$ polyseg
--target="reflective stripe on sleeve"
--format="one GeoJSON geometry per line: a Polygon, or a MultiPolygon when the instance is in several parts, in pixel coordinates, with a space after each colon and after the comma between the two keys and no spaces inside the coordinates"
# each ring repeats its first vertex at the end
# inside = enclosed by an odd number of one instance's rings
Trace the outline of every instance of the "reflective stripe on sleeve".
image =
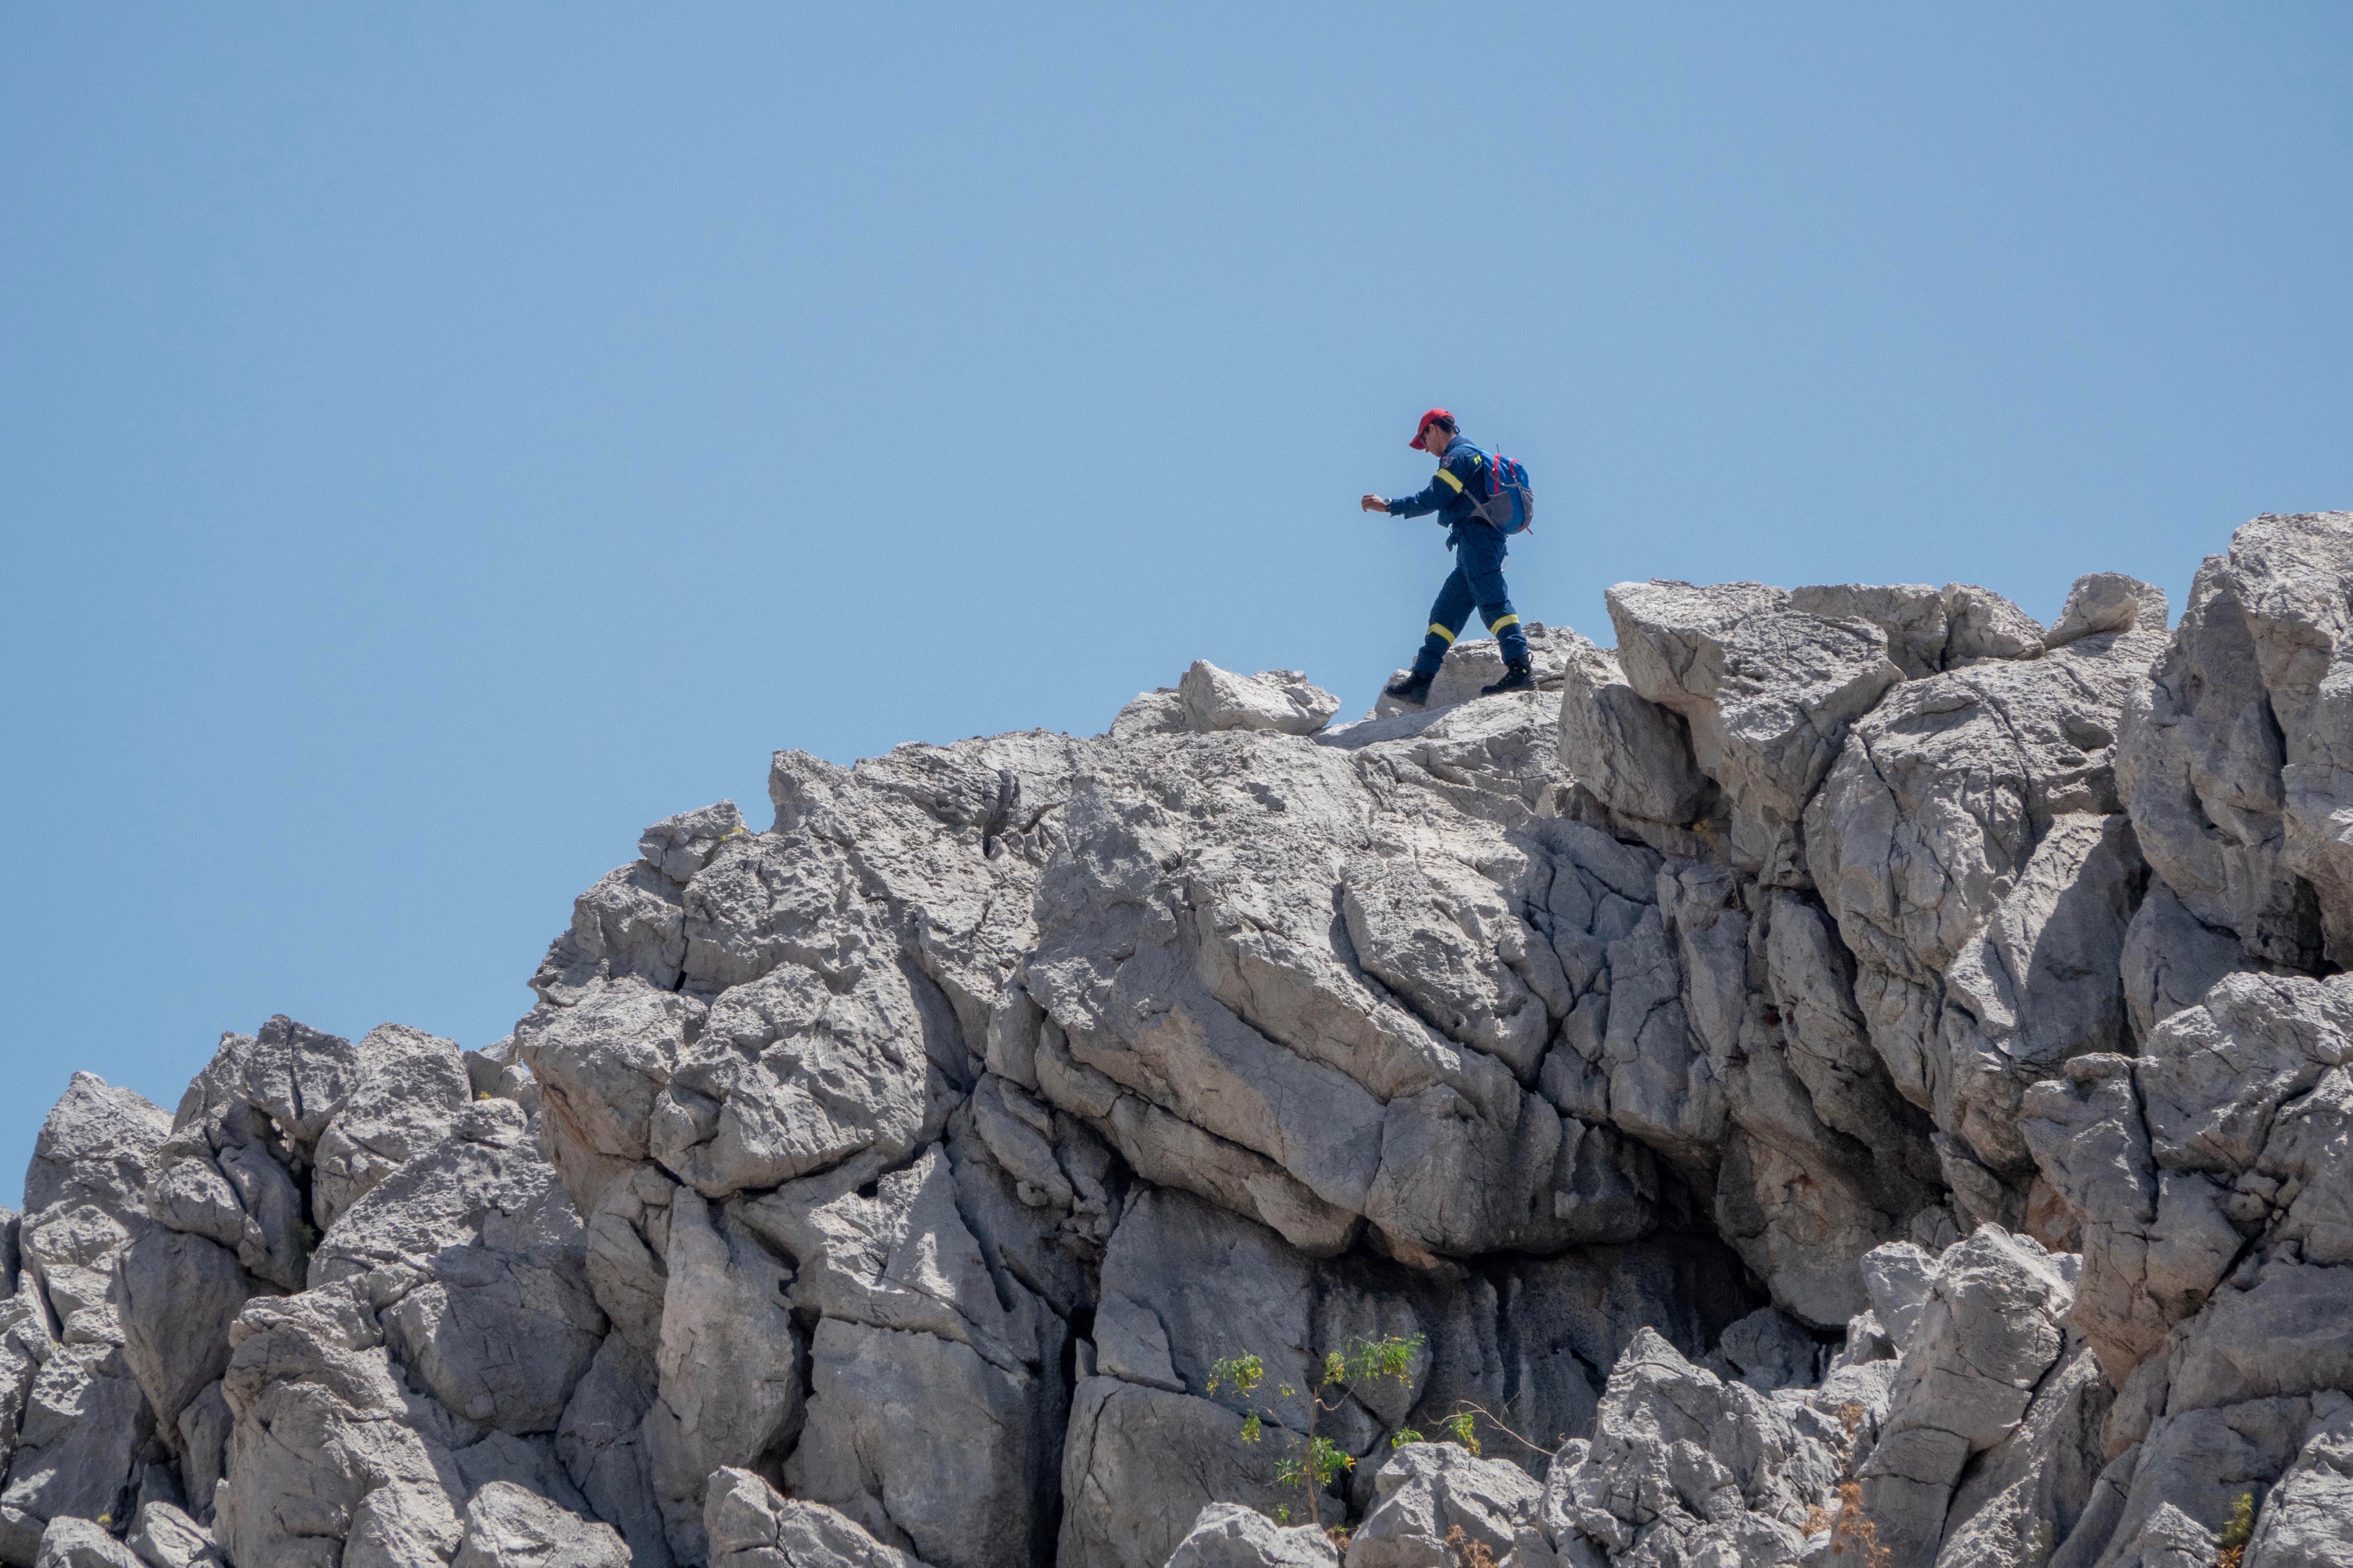
{"type": "Polygon", "coordinates": [[[1438,477],[1451,485],[1457,493],[1461,493],[1464,489],[1463,483],[1448,469],[1441,468],[1438,470],[1438,477]]]}

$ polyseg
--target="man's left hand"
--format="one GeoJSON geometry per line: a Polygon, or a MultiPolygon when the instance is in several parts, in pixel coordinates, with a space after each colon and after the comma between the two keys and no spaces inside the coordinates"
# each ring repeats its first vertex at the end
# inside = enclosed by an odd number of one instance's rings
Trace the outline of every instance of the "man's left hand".
{"type": "Polygon", "coordinates": [[[1372,494],[1366,494],[1361,499],[1361,510],[1369,512],[1387,511],[1388,503],[1385,498],[1372,494]]]}

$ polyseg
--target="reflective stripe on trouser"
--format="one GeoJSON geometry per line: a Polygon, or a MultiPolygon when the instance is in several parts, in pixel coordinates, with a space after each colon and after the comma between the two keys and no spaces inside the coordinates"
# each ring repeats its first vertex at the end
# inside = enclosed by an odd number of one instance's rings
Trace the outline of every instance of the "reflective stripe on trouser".
{"type": "Polygon", "coordinates": [[[1430,626],[1412,668],[1417,674],[1435,675],[1450,646],[1475,607],[1481,618],[1496,636],[1506,661],[1522,662],[1529,658],[1520,619],[1510,603],[1501,564],[1506,552],[1502,535],[1486,523],[1467,523],[1457,530],[1456,564],[1433,604],[1430,626]]]}

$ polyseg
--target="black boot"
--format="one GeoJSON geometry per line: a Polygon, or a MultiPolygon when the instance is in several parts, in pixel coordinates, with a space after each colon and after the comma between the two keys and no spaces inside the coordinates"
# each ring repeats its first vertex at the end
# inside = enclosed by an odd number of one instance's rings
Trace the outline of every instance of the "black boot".
{"type": "Polygon", "coordinates": [[[1409,671],[1406,676],[1384,687],[1384,695],[1408,704],[1418,707],[1425,703],[1433,679],[1432,676],[1409,671]]]}
{"type": "Polygon", "coordinates": [[[1524,660],[1508,663],[1504,677],[1498,681],[1483,686],[1481,689],[1482,697],[1535,689],[1531,665],[1524,660]]]}

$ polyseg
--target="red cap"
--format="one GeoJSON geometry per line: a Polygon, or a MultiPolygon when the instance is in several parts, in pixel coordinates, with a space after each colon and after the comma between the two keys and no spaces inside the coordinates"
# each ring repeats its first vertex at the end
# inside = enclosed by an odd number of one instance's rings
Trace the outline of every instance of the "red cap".
{"type": "Polygon", "coordinates": [[[1428,427],[1432,420],[1443,417],[1451,421],[1452,417],[1451,412],[1441,407],[1434,407],[1425,412],[1418,424],[1416,436],[1409,444],[1411,448],[1428,450],[1424,438],[1428,427]]]}

